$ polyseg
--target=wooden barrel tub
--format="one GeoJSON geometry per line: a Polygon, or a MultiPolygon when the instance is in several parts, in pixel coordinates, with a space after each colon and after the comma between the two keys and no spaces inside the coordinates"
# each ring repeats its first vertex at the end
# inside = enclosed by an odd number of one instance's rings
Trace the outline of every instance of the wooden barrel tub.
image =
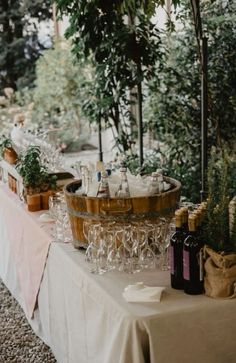
{"type": "Polygon", "coordinates": [[[85,220],[94,223],[103,223],[112,221],[116,221],[120,223],[128,223],[134,221],[149,220],[153,221],[161,217],[172,218],[179,202],[180,197],[181,183],[174,179],[168,177],[164,177],[165,181],[171,184],[171,188],[167,191],[162,193],[147,197],[135,197],[122,199],[116,198],[105,198],[89,197],[80,195],[75,192],[81,184],[80,180],[74,181],[66,185],[64,190],[73,238],[73,243],[76,248],[87,247],[87,241],[83,232],[83,224],[85,220]]]}

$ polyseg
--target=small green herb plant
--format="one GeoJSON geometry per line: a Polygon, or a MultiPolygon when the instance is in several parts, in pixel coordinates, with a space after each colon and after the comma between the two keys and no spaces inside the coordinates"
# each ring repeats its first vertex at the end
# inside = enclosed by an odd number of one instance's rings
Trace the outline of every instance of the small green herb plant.
{"type": "Polygon", "coordinates": [[[208,183],[208,193],[207,216],[204,231],[204,237],[207,244],[216,251],[232,252],[236,252],[236,212],[233,219],[233,232],[230,237],[229,228],[229,202],[236,194],[236,173],[235,169],[236,163],[235,159],[230,157],[225,151],[220,151],[213,147],[211,154],[208,170],[207,185],[208,183]]]}
{"type": "Polygon", "coordinates": [[[22,177],[24,186],[27,194],[33,194],[38,193],[42,191],[46,191],[50,189],[56,189],[56,177],[52,175],[48,172],[46,167],[42,163],[40,158],[41,154],[41,149],[37,146],[30,146],[26,151],[26,152],[20,155],[20,159],[16,167],[19,173],[22,177]]]}
{"type": "Polygon", "coordinates": [[[5,149],[10,148],[12,148],[13,144],[12,146],[12,140],[4,135],[2,135],[0,141],[0,155],[3,157],[5,149]]]}

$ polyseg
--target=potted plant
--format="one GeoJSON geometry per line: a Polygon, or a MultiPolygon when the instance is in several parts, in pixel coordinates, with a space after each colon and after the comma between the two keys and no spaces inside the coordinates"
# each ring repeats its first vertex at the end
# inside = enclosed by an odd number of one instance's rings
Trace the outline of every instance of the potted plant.
{"type": "Polygon", "coordinates": [[[204,247],[205,263],[205,272],[204,285],[206,295],[213,297],[236,297],[236,205],[234,201],[236,192],[235,160],[231,158],[224,152],[213,149],[208,170],[208,196],[206,216],[206,223],[204,223],[204,239],[208,244],[204,247]]]}
{"type": "MultiPolygon", "coordinates": [[[[30,146],[20,157],[19,161],[17,165],[17,169],[22,177],[24,186],[25,195],[29,211],[36,211],[42,209],[42,207],[47,210],[48,206],[41,194],[42,192],[44,193],[51,189],[55,189],[56,185],[56,178],[48,173],[47,169],[42,163],[40,158],[41,154],[41,149],[37,146],[30,146]]],[[[47,200],[48,198],[48,192],[47,194],[47,200]]]]}
{"type": "Polygon", "coordinates": [[[10,164],[15,164],[17,160],[18,156],[15,150],[14,151],[12,140],[4,135],[2,135],[0,142],[0,153],[3,158],[10,164]]]}
{"type": "Polygon", "coordinates": [[[40,191],[41,199],[41,209],[48,210],[49,208],[49,196],[53,194],[56,188],[56,186],[57,176],[49,173],[48,172],[44,170],[41,175],[41,193],[40,191]]]}

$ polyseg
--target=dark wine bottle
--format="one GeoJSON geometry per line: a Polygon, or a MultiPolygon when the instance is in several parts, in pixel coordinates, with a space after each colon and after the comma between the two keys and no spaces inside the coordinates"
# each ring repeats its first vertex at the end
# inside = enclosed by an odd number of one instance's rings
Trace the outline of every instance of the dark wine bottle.
{"type": "Polygon", "coordinates": [[[202,247],[203,247],[202,244],[203,236],[202,225],[202,221],[203,217],[202,210],[199,208],[193,211],[193,215],[197,216],[196,217],[196,235],[198,239],[201,246],[202,247]]]}
{"type": "Polygon", "coordinates": [[[197,216],[193,214],[188,217],[189,234],[184,241],[183,252],[183,267],[184,287],[184,291],[188,294],[195,295],[203,293],[203,270],[201,244],[199,240],[196,226],[197,222],[197,216]]]}
{"type": "Polygon", "coordinates": [[[207,217],[207,204],[206,202],[202,202],[200,205],[199,210],[200,208],[201,214],[201,231],[202,239],[203,241],[205,237],[205,233],[207,226],[208,222],[207,217]]]}
{"type": "Polygon", "coordinates": [[[178,209],[175,213],[175,223],[176,229],[170,239],[170,254],[171,276],[171,284],[172,288],[179,289],[183,289],[184,287],[183,274],[183,242],[186,236],[185,232],[183,231],[182,224],[182,211],[178,209]]]}
{"type": "Polygon", "coordinates": [[[186,235],[185,237],[187,236],[188,230],[188,209],[187,207],[183,207],[180,209],[182,213],[182,229],[186,235]]]}

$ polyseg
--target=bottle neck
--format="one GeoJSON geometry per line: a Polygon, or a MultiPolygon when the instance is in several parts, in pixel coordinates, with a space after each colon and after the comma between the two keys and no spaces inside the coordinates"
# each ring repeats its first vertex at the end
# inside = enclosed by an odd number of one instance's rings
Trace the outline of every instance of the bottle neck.
{"type": "Polygon", "coordinates": [[[127,176],[126,172],[122,171],[121,172],[121,180],[127,182],[127,176]]]}
{"type": "Polygon", "coordinates": [[[176,226],[175,229],[176,232],[182,232],[183,231],[183,227],[181,226],[176,226]]]}
{"type": "Polygon", "coordinates": [[[176,230],[181,230],[182,229],[182,225],[181,216],[176,214],[175,217],[175,226],[176,230]]]}
{"type": "Polygon", "coordinates": [[[184,212],[182,215],[182,227],[185,232],[188,232],[189,231],[188,222],[188,212],[184,212]]]}
{"type": "Polygon", "coordinates": [[[108,183],[107,177],[102,177],[98,188],[97,197],[104,197],[109,198],[110,196],[109,184],[108,183]]]}
{"type": "Polygon", "coordinates": [[[101,177],[101,179],[100,183],[103,185],[108,185],[108,181],[107,177],[101,177]]]}
{"type": "Polygon", "coordinates": [[[116,195],[117,197],[126,198],[130,197],[130,194],[128,181],[127,177],[126,170],[121,170],[121,179],[118,190],[117,189],[116,195]]]}
{"type": "Polygon", "coordinates": [[[189,230],[189,235],[194,237],[197,236],[197,230],[196,229],[194,230],[189,230]]]}
{"type": "Polygon", "coordinates": [[[183,231],[187,233],[188,231],[189,233],[188,223],[183,223],[182,226],[183,231]]]}

